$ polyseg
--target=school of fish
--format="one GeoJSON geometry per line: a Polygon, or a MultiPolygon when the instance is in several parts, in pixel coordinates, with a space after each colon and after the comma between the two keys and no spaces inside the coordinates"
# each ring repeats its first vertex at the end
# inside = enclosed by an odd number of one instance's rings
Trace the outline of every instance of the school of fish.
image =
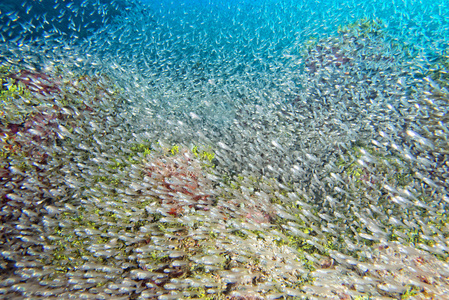
{"type": "Polygon", "coordinates": [[[284,0],[280,1],[150,0],[16,1],[4,0],[0,6],[0,299],[431,299],[449,299],[449,17],[449,3],[444,0],[427,1],[413,0],[375,1],[356,0],[308,1],[284,0]]]}

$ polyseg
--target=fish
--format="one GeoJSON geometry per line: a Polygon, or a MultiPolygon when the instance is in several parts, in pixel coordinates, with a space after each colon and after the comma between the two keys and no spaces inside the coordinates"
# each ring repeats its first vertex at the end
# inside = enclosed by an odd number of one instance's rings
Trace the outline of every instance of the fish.
{"type": "Polygon", "coordinates": [[[2,277],[1,292],[5,297],[124,298],[134,297],[167,299],[227,295],[232,298],[271,299],[286,297],[358,297],[379,295],[397,298],[405,295],[405,282],[423,285],[427,296],[437,298],[447,291],[447,237],[447,136],[447,39],[448,21],[441,17],[449,13],[444,1],[404,3],[324,2],[305,1],[259,2],[116,1],[90,0],[72,2],[24,1],[17,9],[3,8],[0,17],[1,90],[0,159],[2,238],[0,245],[0,265],[9,273],[2,277]],[[439,289],[429,289],[430,280],[439,289]]]}

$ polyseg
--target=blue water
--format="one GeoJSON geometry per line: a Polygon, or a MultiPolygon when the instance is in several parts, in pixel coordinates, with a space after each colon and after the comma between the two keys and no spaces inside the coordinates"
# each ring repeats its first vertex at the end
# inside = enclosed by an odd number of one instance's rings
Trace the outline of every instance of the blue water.
{"type": "MultiPolygon", "coordinates": [[[[428,46],[431,41],[441,44],[447,44],[448,35],[449,9],[449,3],[443,0],[435,1],[411,1],[405,0],[397,1],[285,1],[144,1],[158,14],[174,24],[183,19],[199,25],[198,19],[211,22],[209,29],[238,28],[239,24],[252,24],[251,29],[254,30],[272,24],[276,31],[282,28],[299,33],[306,28],[317,34],[330,33],[340,25],[345,25],[358,19],[365,18],[373,19],[378,18],[385,22],[387,30],[393,35],[406,39],[411,43],[416,43],[423,47],[428,46]],[[234,26],[227,22],[235,20],[234,26]]],[[[267,34],[262,37],[268,39],[274,37],[267,34]]],[[[255,32],[248,32],[249,36],[255,32]]],[[[285,38],[290,39],[288,34],[285,38]]]]}

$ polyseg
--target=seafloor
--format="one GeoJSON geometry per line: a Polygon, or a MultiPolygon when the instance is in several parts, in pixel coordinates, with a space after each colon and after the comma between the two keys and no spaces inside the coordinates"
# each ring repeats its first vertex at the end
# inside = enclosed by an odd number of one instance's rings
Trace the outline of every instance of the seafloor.
{"type": "Polygon", "coordinates": [[[449,299],[449,228],[448,224],[449,144],[449,43],[448,4],[444,1],[394,1],[390,3],[366,1],[260,1],[198,2],[85,0],[81,2],[46,0],[0,3],[0,184],[0,299],[449,299]]]}

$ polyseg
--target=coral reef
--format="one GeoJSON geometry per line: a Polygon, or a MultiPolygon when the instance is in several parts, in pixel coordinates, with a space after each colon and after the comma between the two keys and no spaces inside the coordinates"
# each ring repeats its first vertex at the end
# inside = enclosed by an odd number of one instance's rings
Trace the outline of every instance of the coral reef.
{"type": "MultiPolygon", "coordinates": [[[[448,102],[446,53],[428,64],[401,42],[391,42],[383,20],[364,18],[339,28],[336,33],[292,45],[282,59],[265,63],[262,56],[251,66],[239,62],[235,68],[215,77],[205,72],[212,62],[198,60],[184,69],[169,63],[158,71],[153,65],[144,71],[111,58],[103,62],[93,55],[79,56],[94,41],[90,40],[72,56],[71,45],[65,45],[64,54],[41,58],[20,50],[23,59],[11,59],[14,47],[0,65],[0,185],[0,297],[7,299],[71,298],[92,299],[447,299],[449,290],[448,161],[448,102]],[[255,74],[266,74],[273,85],[256,82],[255,74]],[[251,80],[238,74],[252,73],[251,80]],[[204,108],[203,115],[191,108],[204,108]],[[233,107],[223,98],[235,100],[233,107]]],[[[125,33],[145,32],[146,24],[130,29],[125,26],[146,11],[140,11],[106,28],[125,27],[125,33]]],[[[123,42],[122,32],[108,43],[123,42]]],[[[171,45],[164,44],[161,48],[170,53],[171,45]]],[[[64,4],[70,10],[78,8],[75,4],[64,4]]]]}

